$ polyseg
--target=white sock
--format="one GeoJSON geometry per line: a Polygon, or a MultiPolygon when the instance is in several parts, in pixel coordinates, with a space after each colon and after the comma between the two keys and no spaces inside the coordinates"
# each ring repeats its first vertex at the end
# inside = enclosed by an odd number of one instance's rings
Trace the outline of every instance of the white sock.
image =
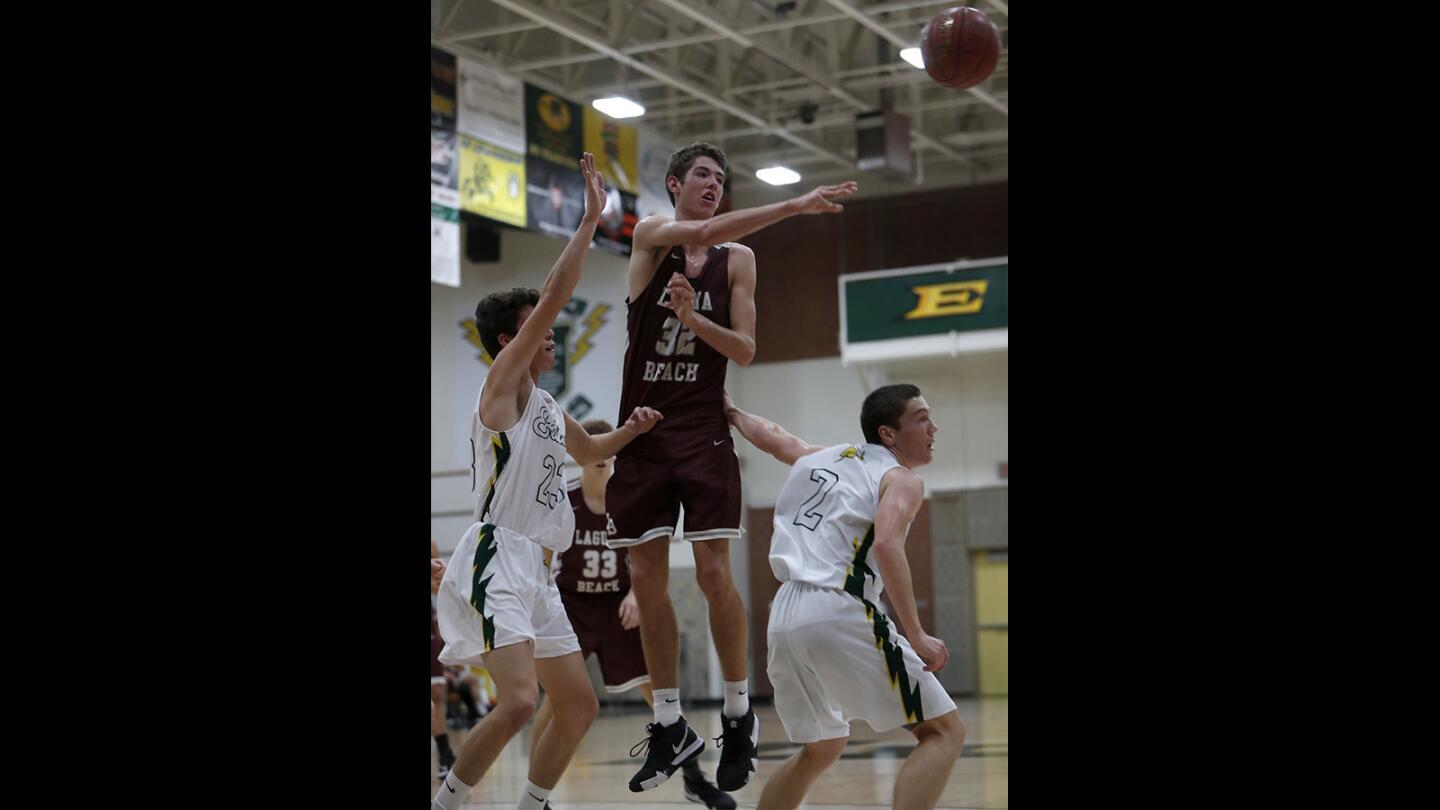
{"type": "Polygon", "coordinates": [[[653,693],[655,722],[663,726],[670,726],[677,722],[681,715],[679,699],[679,688],[672,689],[655,689],[653,693]]]}
{"type": "Polygon", "coordinates": [[[528,781],[517,806],[517,810],[543,810],[551,790],[542,788],[528,781]]]}
{"type": "Polygon", "coordinates": [[[724,681],[724,704],[721,713],[734,719],[742,717],[748,712],[750,705],[748,694],[748,678],[737,681],[724,681]]]}
{"type": "Polygon", "coordinates": [[[464,783],[456,777],[452,769],[446,776],[442,784],[438,790],[432,806],[432,810],[460,810],[461,805],[467,796],[472,786],[464,783]]]}

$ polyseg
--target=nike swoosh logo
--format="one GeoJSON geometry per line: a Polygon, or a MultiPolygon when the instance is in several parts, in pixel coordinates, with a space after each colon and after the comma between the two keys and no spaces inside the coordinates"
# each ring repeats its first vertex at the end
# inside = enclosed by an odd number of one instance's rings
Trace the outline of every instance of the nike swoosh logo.
{"type": "Polygon", "coordinates": [[[683,740],[682,743],[676,745],[672,747],[672,751],[677,754],[685,747],[683,740]]]}
{"type": "Polygon", "coordinates": [[[529,793],[530,797],[537,800],[538,801],[543,801],[545,800],[541,797],[537,796],[533,793],[529,793]]]}
{"type": "Polygon", "coordinates": [[[452,793],[453,793],[457,792],[453,789],[455,788],[450,787],[447,780],[444,784],[447,789],[452,793]]]}
{"type": "Polygon", "coordinates": [[[742,695],[742,696],[746,694],[748,690],[742,690],[738,692],[738,695],[742,695]]]}
{"type": "Polygon", "coordinates": [[[721,439],[723,440],[714,441],[711,446],[718,446],[724,443],[725,440],[721,439]]]}
{"type": "Polygon", "coordinates": [[[678,699],[665,699],[664,702],[678,702],[678,699]]]}

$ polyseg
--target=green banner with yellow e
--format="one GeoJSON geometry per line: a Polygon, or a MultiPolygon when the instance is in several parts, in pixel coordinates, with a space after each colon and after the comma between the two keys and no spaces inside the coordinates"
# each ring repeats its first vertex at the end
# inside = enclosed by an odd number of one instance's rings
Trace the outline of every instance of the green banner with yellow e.
{"type": "Polygon", "coordinates": [[[945,265],[842,276],[845,342],[852,343],[916,337],[1008,327],[1008,261],[1008,257],[945,265]]]}

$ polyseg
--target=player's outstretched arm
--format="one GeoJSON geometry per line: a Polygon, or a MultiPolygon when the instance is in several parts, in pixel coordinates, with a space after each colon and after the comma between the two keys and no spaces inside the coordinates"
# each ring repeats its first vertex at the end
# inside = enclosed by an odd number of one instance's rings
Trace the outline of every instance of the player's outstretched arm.
{"type": "Polygon", "coordinates": [[[753,446],[771,455],[783,463],[790,465],[803,456],[820,451],[823,447],[810,444],[791,434],[777,423],[742,410],[735,406],[727,391],[724,397],[724,409],[728,420],[753,446]]]}
{"type": "Polygon", "coordinates": [[[532,359],[552,327],[556,316],[569,300],[577,283],[601,212],[605,204],[604,177],[594,166],[593,154],[585,152],[580,163],[586,186],[585,212],[576,231],[550,271],[539,293],[539,299],[530,317],[494,360],[489,372],[481,404],[481,415],[486,424],[512,424],[519,414],[510,412],[509,405],[525,387],[532,359]]]}
{"type": "Polygon", "coordinates": [[[704,220],[677,220],[661,215],[647,217],[636,224],[633,242],[634,250],[643,251],[656,247],[668,247],[676,245],[707,246],[737,240],[791,216],[802,214],[839,213],[844,206],[834,201],[847,197],[858,190],[857,181],[846,181],[838,184],[819,186],[803,195],[784,201],[767,205],[735,210],[704,220]]]}
{"type": "Polygon", "coordinates": [[[648,407],[639,407],[634,409],[625,423],[616,430],[596,435],[589,434],[573,417],[566,413],[566,450],[578,464],[585,465],[602,462],[612,457],[639,435],[650,431],[663,416],[660,412],[648,407]]]}

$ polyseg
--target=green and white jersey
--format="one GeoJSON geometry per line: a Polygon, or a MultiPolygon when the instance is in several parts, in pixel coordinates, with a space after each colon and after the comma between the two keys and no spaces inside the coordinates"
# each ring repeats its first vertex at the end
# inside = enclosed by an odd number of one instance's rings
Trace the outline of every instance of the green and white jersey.
{"type": "Polygon", "coordinates": [[[781,582],[799,582],[825,588],[840,589],[875,603],[884,587],[878,571],[871,567],[875,515],[881,478],[900,462],[885,446],[864,443],[834,445],[795,461],[777,497],[769,558],[772,571],[781,582]]]}
{"type": "Polygon", "coordinates": [[[567,550],[573,539],[574,517],[567,497],[564,466],[566,457],[564,413],[551,395],[536,385],[517,423],[504,429],[496,429],[482,424],[478,396],[472,418],[472,494],[476,499],[474,518],[477,523],[489,523],[508,529],[557,552],[567,550]]]}

